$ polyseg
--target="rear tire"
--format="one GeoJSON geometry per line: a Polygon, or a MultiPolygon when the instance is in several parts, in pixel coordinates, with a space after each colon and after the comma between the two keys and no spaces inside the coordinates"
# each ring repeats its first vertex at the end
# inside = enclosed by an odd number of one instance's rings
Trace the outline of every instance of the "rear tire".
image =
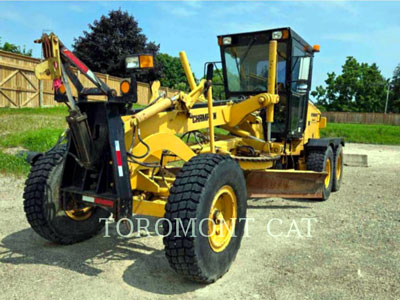
{"type": "Polygon", "coordinates": [[[229,269],[239,249],[244,230],[245,220],[241,219],[246,217],[247,199],[247,193],[245,179],[242,171],[238,164],[228,156],[212,154],[202,154],[194,157],[186,163],[178,174],[171,190],[167,204],[165,218],[170,222],[164,221],[164,242],[167,258],[171,267],[178,273],[191,280],[203,283],[211,283],[224,275],[229,269]],[[211,233],[214,227],[210,222],[214,217],[218,218],[214,221],[218,224],[221,217],[234,234],[230,235],[228,231],[221,232],[220,236],[211,233]]]}
{"type": "Polygon", "coordinates": [[[60,208],[60,196],[59,187],[62,178],[63,164],[63,160],[66,154],[66,148],[64,144],[51,150],[36,160],[32,167],[25,184],[24,197],[24,208],[27,219],[33,230],[42,237],[52,242],[60,244],[72,244],[86,240],[97,234],[104,227],[104,222],[99,222],[99,218],[105,218],[109,217],[110,213],[102,208],[96,207],[89,209],[86,215],[70,211],[65,211],[60,208]]]}
{"type": "Polygon", "coordinates": [[[324,183],[323,188],[322,198],[316,200],[324,201],[328,199],[332,190],[334,175],[334,159],[332,147],[328,146],[325,150],[309,150],[306,161],[307,169],[312,171],[319,172],[327,171],[328,173],[324,183]]]}
{"type": "Polygon", "coordinates": [[[335,165],[334,178],[333,182],[332,191],[335,192],[340,190],[343,174],[344,161],[343,160],[343,149],[342,145],[339,145],[335,151],[334,156],[335,165]]]}

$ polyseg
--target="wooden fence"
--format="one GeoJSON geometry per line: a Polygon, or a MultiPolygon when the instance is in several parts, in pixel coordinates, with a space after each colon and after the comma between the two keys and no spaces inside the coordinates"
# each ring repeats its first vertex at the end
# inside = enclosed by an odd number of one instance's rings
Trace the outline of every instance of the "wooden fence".
{"type": "Polygon", "coordinates": [[[386,114],[382,113],[368,113],[346,112],[323,112],[322,115],[326,117],[328,122],[337,123],[350,123],[373,124],[400,125],[400,114],[394,114],[390,113],[386,114]]]}
{"type": "MultiPolygon", "coordinates": [[[[0,107],[13,107],[17,108],[24,107],[48,107],[58,105],[54,100],[54,93],[51,81],[47,80],[43,81],[38,80],[34,74],[34,68],[41,61],[38,59],[24,56],[0,50],[0,107]]],[[[139,82],[138,85],[138,104],[147,104],[151,95],[151,91],[148,84],[139,82]]],[[[123,79],[105,74],[94,73],[109,86],[119,92],[119,87],[120,83],[123,79]]],[[[94,85],[83,75],[76,71],[77,75],[85,87],[93,87],[94,85]]],[[[163,91],[170,97],[179,91],[166,88],[159,88],[163,91]]],[[[90,100],[105,100],[105,96],[93,96],[90,100]]],[[[76,95],[76,90],[73,90],[74,95],[76,95]]]]}

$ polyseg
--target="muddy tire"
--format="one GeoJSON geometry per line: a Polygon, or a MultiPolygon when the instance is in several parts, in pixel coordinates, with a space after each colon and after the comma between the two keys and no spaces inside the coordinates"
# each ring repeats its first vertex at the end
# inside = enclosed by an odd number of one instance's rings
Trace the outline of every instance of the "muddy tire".
{"type": "Polygon", "coordinates": [[[108,211],[100,208],[89,208],[85,215],[78,215],[75,210],[72,216],[71,211],[65,211],[60,209],[60,198],[59,187],[61,180],[63,165],[63,160],[66,153],[66,148],[64,144],[56,147],[37,159],[33,165],[25,185],[24,196],[24,208],[27,219],[32,229],[42,237],[52,242],[59,244],[72,244],[86,240],[97,234],[104,226],[104,222],[99,222],[99,218],[106,218],[110,215],[108,211]]]}
{"type": "Polygon", "coordinates": [[[336,149],[334,153],[334,162],[335,160],[334,169],[334,176],[333,182],[332,191],[335,192],[340,190],[341,182],[342,182],[344,162],[343,159],[343,149],[342,145],[339,145],[336,149]]]}
{"type": "Polygon", "coordinates": [[[324,150],[312,150],[308,151],[307,158],[306,157],[307,170],[319,172],[327,171],[328,175],[325,180],[323,188],[322,198],[316,200],[324,201],[328,199],[332,190],[334,175],[334,157],[332,148],[329,146],[324,150]]]}
{"type": "Polygon", "coordinates": [[[186,163],[178,174],[171,190],[166,209],[165,219],[169,220],[164,222],[164,241],[166,256],[171,267],[178,273],[191,280],[203,283],[211,283],[224,275],[229,269],[239,249],[244,230],[247,204],[247,193],[245,179],[242,171],[238,164],[228,156],[212,154],[202,154],[194,157],[186,163]]]}

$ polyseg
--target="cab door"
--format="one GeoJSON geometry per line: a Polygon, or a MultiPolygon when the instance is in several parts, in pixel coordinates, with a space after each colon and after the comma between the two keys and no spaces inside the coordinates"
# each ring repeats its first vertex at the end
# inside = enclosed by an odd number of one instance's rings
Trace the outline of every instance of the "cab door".
{"type": "Polygon", "coordinates": [[[300,44],[297,40],[293,39],[292,46],[291,68],[290,77],[289,114],[289,118],[287,136],[291,138],[300,138],[304,131],[306,123],[307,110],[309,95],[309,91],[311,87],[311,79],[312,55],[308,53],[304,50],[304,45],[300,44]]]}

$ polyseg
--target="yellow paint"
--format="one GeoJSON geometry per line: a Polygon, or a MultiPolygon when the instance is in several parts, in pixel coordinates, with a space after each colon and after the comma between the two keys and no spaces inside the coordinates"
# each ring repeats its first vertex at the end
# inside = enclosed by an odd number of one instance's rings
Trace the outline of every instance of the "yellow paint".
{"type": "Polygon", "coordinates": [[[186,52],[182,51],[179,54],[182,66],[183,66],[184,70],[186,76],[191,90],[194,90],[197,86],[194,79],[193,74],[190,67],[186,54],[186,52]]]}
{"type": "Polygon", "coordinates": [[[225,111],[225,116],[228,120],[227,124],[229,127],[233,127],[237,125],[243,121],[247,116],[253,112],[265,107],[269,107],[271,104],[275,104],[279,102],[279,96],[274,94],[268,93],[262,93],[257,95],[249,97],[248,99],[232,105],[230,111],[225,111]]]}
{"type": "Polygon", "coordinates": [[[273,166],[273,161],[258,161],[260,162],[254,161],[246,161],[240,160],[242,161],[238,161],[238,162],[240,166],[243,170],[256,170],[272,168],[273,166]]]}
{"type": "Polygon", "coordinates": [[[151,97],[149,101],[149,103],[151,103],[157,99],[160,96],[159,91],[161,85],[160,81],[156,80],[151,85],[151,97]]]}
{"type": "Polygon", "coordinates": [[[307,170],[306,160],[304,156],[302,157],[300,157],[298,161],[298,169],[301,170],[307,170]]]}
{"type": "Polygon", "coordinates": [[[339,181],[341,175],[342,169],[342,160],[343,152],[341,152],[338,157],[336,165],[336,177],[339,181]]]}
{"type": "MultiPolygon", "coordinates": [[[[187,145],[179,138],[175,135],[168,133],[159,132],[151,135],[147,137],[142,138],[145,143],[149,146],[150,150],[148,154],[144,157],[136,160],[140,162],[152,162],[160,160],[162,151],[164,150],[176,155],[184,161],[188,161],[192,157],[195,155],[191,148],[187,145]]],[[[136,137],[137,144],[132,148],[131,153],[136,156],[141,156],[146,153],[147,149],[143,144],[138,142],[138,138],[136,137]]],[[[145,168],[135,163],[129,163],[130,171],[132,175],[131,176],[131,184],[136,186],[136,183],[132,179],[135,178],[135,171],[145,168]]],[[[131,138],[128,133],[125,138],[126,142],[126,150],[129,151],[130,144],[131,138]]]]}
{"type": "Polygon", "coordinates": [[[308,139],[312,138],[316,139],[320,138],[320,125],[323,118],[321,118],[321,113],[319,109],[310,101],[308,103],[308,107],[306,128],[304,134],[304,143],[308,143],[308,139]]]}
{"type": "Polygon", "coordinates": [[[165,206],[167,201],[162,199],[150,201],[144,200],[139,199],[138,197],[134,197],[133,200],[133,213],[139,215],[143,215],[156,217],[160,218],[164,217],[165,213],[165,206]]]}
{"type": "MultiPolygon", "coordinates": [[[[266,120],[269,124],[274,121],[274,105],[280,101],[275,89],[277,74],[277,41],[270,41],[269,52],[268,92],[251,96],[241,102],[235,103],[231,101],[221,105],[213,105],[212,88],[207,91],[207,107],[194,108],[197,102],[206,100],[204,94],[206,81],[202,79],[198,85],[194,78],[185,52],[180,52],[180,57],[190,88],[190,93],[181,92],[170,98],[159,95],[160,82],[154,82],[151,88],[153,104],[133,115],[121,116],[124,125],[126,150],[137,156],[146,155],[128,163],[130,173],[132,190],[141,195],[133,197],[133,213],[160,217],[164,216],[166,199],[175,177],[172,173],[167,176],[159,176],[160,168],[141,165],[137,163],[160,163],[163,150],[178,157],[166,157],[163,161],[163,167],[175,160],[187,161],[199,153],[209,152],[236,155],[238,146],[252,146],[259,156],[269,157],[291,155],[299,157],[297,169],[305,170],[304,146],[310,138],[320,138],[320,129],[326,127],[326,119],[321,117],[321,113],[310,101],[308,105],[307,122],[303,138],[286,143],[286,150],[283,143],[265,141],[262,123],[262,119],[257,115],[261,108],[266,108],[266,120]],[[209,129],[210,142],[203,145],[188,145],[177,136],[191,131],[209,129]],[[214,127],[222,127],[231,133],[219,140],[214,141],[214,127]],[[149,149],[138,139],[139,132],[142,139],[149,149]]],[[[225,186],[219,191],[214,199],[210,213],[214,220],[220,222],[228,220],[237,214],[236,196],[230,186],[225,186]]],[[[50,35],[52,46],[52,57],[37,66],[35,70],[36,76],[40,79],[55,79],[60,78],[60,68],[54,68],[54,63],[60,64],[58,38],[54,35],[50,35]]],[[[273,167],[274,161],[250,161],[238,160],[239,164],[243,170],[266,170],[273,167]]],[[[210,246],[217,252],[223,251],[230,241],[230,235],[224,231],[222,236],[214,235],[210,240],[210,246]]],[[[70,211],[66,214],[73,218],[80,218],[76,211],[70,211]]],[[[329,175],[334,167],[329,160],[329,175]]],[[[234,229],[234,222],[229,225],[234,229]]],[[[88,211],[86,218],[92,211],[88,211]]]]}
{"type": "Polygon", "coordinates": [[[245,120],[238,125],[239,128],[249,133],[250,135],[260,139],[264,139],[264,136],[262,124],[262,118],[253,114],[249,114],[245,119],[245,120]]]}
{"type": "Polygon", "coordinates": [[[231,186],[225,185],[219,189],[213,199],[209,213],[208,228],[209,242],[210,246],[214,252],[222,252],[229,244],[234,231],[237,217],[237,198],[234,191],[231,186]]]}
{"type": "Polygon", "coordinates": [[[160,186],[159,181],[157,182],[156,180],[152,179],[150,175],[148,175],[143,172],[139,170],[137,171],[136,171],[134,176],[131,176],[131,186],[132,190],[138,190],[150,192],[160,194],[158,195],[168,196],[169,192],[169,189],[170,185],[165,185],[164,183],[164,187],[160,186]]]}
{"type": "MultiPolygon", "coordinates": [[[[51,33],[48,37],[50,43],[51,51],[51,57],[47,58],[46,60],[39,64],[35,68],[35,76],[40,80],[52,80],[61,78],[61,69],[60,67],[61,63],[60,55],[59,42],[58,38],[55,34],[51,33]]],[[[46,38],[43,34],[42,39],[46,38]]]]}
{"type": "MultiPolygon", "coordinates": [[[[159,110],[159,108],[152,108],[153,105],[132,116],[123,116],[122,119],[125,124],[125,133],[128,134],[138,123],[143,137],[154,134],[155,132],[175,134],[183,134],[189,131],[205,129],[209,128],[208,117],[209,119],[208,107],[195,108],[189,109],[188,112],[177,110],[154,112],[159,110]],[[139,120],[134,122],[129,122],[130,119],[139,120]]],[[[225,105],[213,107],[214,126],[220,126],[225,125],[228,127],[234,127],[243,122],[251,113],[260,109],[266,107],[267,103],[278,103],[278,95],[271,95],[267,93],[263,93],[251,97],[239,103],[229,103],[225,105]],[[264,99],[261,103],[259,101],[260,97],[264,99]]],[[[163,102],[167,108],[169,101],[165,97],[163,102]]],[[[155,105],[159,104],[159,101],[155,105]]],[[[262,130],[261,125],[260,130],[262,130]]]]}
{"type": "Polygon", "coordinates": [[[325,188],[328,188],[330,183],[330,181],[332,170],[331,160],[329,157],[326,162],[325,171],[326,171],[328,175],[326,177],[324,182],[325,184],[325,188]]]}
{"type": "Polygon", "coordinates": [[[212,91],[212,87],[211,85],[208,89],[207,94],[208,107],[208,111],[209,119],[208,117],[209,125],[209,136],[211,153],[215,153],[214,137],[214,133],[213,114],[213,106],[212,91]]]}
{"type": "MultiPolygon", "coordinates": [[[[274,96],[275,92],[276,78],[277,68],[276,70],[277,64],[277,41],[273,40],[274,41],[270,41],[269,48],[269,63],[268,84],[268,93],[274,96]]],[[[276,102],[272,102],[268,104],[266,112],[266,122],[268,123],[272,123],[274,119],[274,103],[276,102]]]]}
{"type": "Polygon", "coordinates": [[[162,112],[168,108],[173,105],[173,101],[171,99],[167,98],[162,98],[154,104],[150,106],[149,106],[132,116],[131,126],[136,126],[140,123],[144,121],[149,119],[158,113],[162,112]]]}
{"type": "Polygon", "coordinates": [[[320,119],[319,128],[321,129],[326,128],[327,121],[326,117],[321,117],[320,119]]]}
{"type": "Polygon", "coordinates": [[[205,79],[202,79],[199,84],[199,85],[194,88],[188,95],[184,93],[180,92],[182,93],[180,95],[184,97],[180,99],[183,103],[184,101],[185,107],[186,109],[190,110],[197,101],[199,101],[200,97],[204,97],[203,93],[204,91],[205,81],[206,83],[205,79]]]}
{"type": "Polygon", "coordinates": [[[76,221],[83,221],[89,219],[92,215],[93,211],[93,207],[88,206],[80,209],[66,210],[64,211],[67,216],[72,219],[76,221]]]}

